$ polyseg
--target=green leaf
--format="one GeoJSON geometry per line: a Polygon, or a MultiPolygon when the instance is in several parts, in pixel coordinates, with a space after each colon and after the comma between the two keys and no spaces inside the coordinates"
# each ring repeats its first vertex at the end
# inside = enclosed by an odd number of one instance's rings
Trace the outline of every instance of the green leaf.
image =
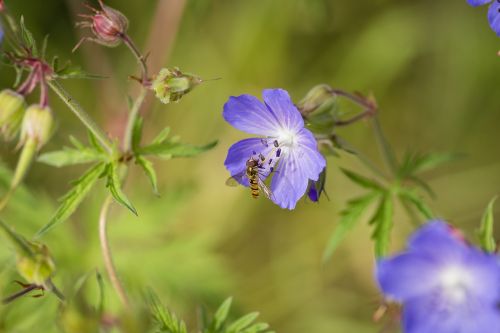
{"type": "Polygon", "coordinates": [[[255,312],[253,312],[242,317],[231,324],[228,327],[226,331],[228,333],[238,333],[249,326],[250,325],[256,320],[259,315],[259,313],[255,312]]]}
{"type": "Polygon", "coordinates": [[[352,181],[360,186],[368,189],[372,189],[382,191],[383,189],[381,185],[380,185],[375,181],[367,178],[351,171],[341,168],[341,171],[352,181]]]}
{"type": "Polygon", "coordinates": [[[133,214],[138,215],[136,210],[123,191],[122,192],[120,177],[118,173],[118,164],[114,162],[108,164],[106,168],[107,182],[106,186],[109,188],[110,192],[115,200],[120,204],[124,206],[130,210],[133,214]]]}
{"type": "Polygon", "coordinates": [[[497,199],[497,195],[492,199],[491,199],[483,214],[480,227],[478,231],[479,240],[481,245],[484,250],[491,253],[495,252],[497,245],[494,236],[494,217],[493,210],[494,204],[497,199]]]}
{"type": "Polygon", "coordinates": [[[192,157],[209,150],[213,148],[217,145],[217,140],[204,146],[195,146],[181,143],[170,140],[162,143],[158,143],[139,148],[136,152],[141,155],[153,155],[165,159],[180,157],[192,157]]]}
{"type": "Polygon", "coordinates": [[[87,73],[81,67],[77,66],[72,66],[68,63],[66,66],[61,69],[58,70],[55,74],[57,78],[62,79],[106,79],[107,77],[99,75],[87,73]]]}
{"type": "Polygon", "coordinates": [[[156,294],[150,289],[147,293],[147,297],[150,310],[154,320],[158,323],[159,327],[159,332],[170,333],[186,333],[187,331],[185,323],[181,320],[177,318],[175,314],[174,314],[169,311],[164,307],[156,294]]]}
{"type": "Polygon", "coordinates": [[[324,262],[329,259],[350,230],[358,223],[361,217],[370,204],[378,197],[380,196],[380,192],[370,192],[369,194],[353,199],[348,202],[346,207],[340,214],[340,219],[332,235],[329,240],[323,255],[323,260],[324,262]]]}
{"type": "Polygon", "coordinates": [[[431,219],[435,217],[431,210],[419,196],[412,191],[407,189],[403,189],[398,192],[399,197],[412,205],[427,219],[431,219]]]}
{"type": "Polygon", "coordinates": [[[133,126],[132,135],[132,150],[135,151],[140,145],[142,137],[143,123],[143,118],[139,116],[135,118],[135,121],[133,126]]]}
{"type": "Polygon", "coordinates": [[[153,166],[152,162],[141,156],[137,156],[136,159],[136,164],[137,164],[142,167],[143,170],[150,181],[155,195],[159,195],[157,182],[157,178],[155,170],[153,166]]]}
{"type": "Polygon", "coordinates": [[[31,52],[34,57],[38,57],[38,52],[35,40],[34,39],[33,34],[29,31],[25,25],[24,18],[25,17],[21,16],[20,23],[21,32],[21,36],[24,42],[26,47],[31,50],[31,52]]]}
{"type": "Polygon", "coordinates": [[[402,178],[413,176],[416,174],[433,169],[446,163],[454,161],[458,159],[463,155],[455,153],[430,153],[426,154],[412,153],[407,153],[404,158],[402,163],[398,171],[398,175],[402,178]]]}
{"type": "Polygon", "coordinates": [[[231,307],[232,302],[232,298],[231,297],[227,299],[226,299],[218,309],[215,314],[214,317],[214,322],[213,326],[215,331],[219,331],[222,327],[224,323],[227,319],[229,311],[231,307]]]}
{"type": "Polygon", "coordinates": [[[166,127],[153,139],[152,144],[158,144],[162,143],[167,139],[169,134],[170,134],[170,128],[168,127],[166,127]]]}
{"type": "Polygon", "coordinates": [[[382,200],[380,215],[379,213],[377,220],[372,223],[376,226],[372,237],[375,241],[375,254],[377,258],[384,256],[388,253],[389,246],[390,240],[390,236],[393,224],[393,202],[392,197],[390,193],[386,193],[382,200]]]}
{"type": "Polygon", "coordinates": [[[88,148],[80,149],[78,150],[65,147],[63,150],[45,153],[39,156],[37,160],[39,162],[50,165],[56,167],[65,167],[63,166],[82,164],[93,162],[101,161],[103,162],[107,160],[107,156],[92,149],[88,148]]]}
{"type": "Polygon", "coordinates": [[[71,190],[62,198],[61,203],[51,220],[37,233],[37,237],[41,236],[57,225],[65,221],[73,214],[84,199],[89,193],[95,183],[106,169],[106,165],[103,163],[99,163],[87,171],[84,175],[74,182],[71,190]]]}
{"type": "Polygon", "coordinates": [[[28,257],[34,257],[35,253],[27,240],[22,236],[18,234],[9,226],[4,222],[0,219],[0,227],[4,232],[9,239],[16,250],[16,252],[23,256],[28,257]]]}

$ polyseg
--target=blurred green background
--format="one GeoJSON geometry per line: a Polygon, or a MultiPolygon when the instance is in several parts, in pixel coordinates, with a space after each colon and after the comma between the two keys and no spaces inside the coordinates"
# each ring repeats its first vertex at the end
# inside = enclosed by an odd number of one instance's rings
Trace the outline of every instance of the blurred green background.
{"type": "MultiPolygon", "coordinates": [[[[500,42],[488,27],[485,8],[470,8],[465,1],[331,0],[193,0],[106,1],[130,18],[130,34],[145,51],[151,51],[150,65],[156,72],[163,66],[175,66],[206,78],[223,78],[203,84],[176,104],[165,106],[151,99],[146,111],[146,138],[150,138],[167,125],[186,142],[202,144],[219,138],[217,148],[195,159],[155,161],[161,184],[161,198],[154,197],[142,172],[134,167],[125,190],[139,211],[139,219],[115,205],[109,231],[118,269],[133,297],[139,301],[142,288],[152,286],[169,306],[196,327],[196,313],[198,304],[213,309],[226,297],[233,294],[238,312],[256,311],[278,332],[376,332],[379,327],[371,321],[380,300],[373,277],[373,253],[369,227],[360,223],[327,264],[321,264],[322,253],[344,204],[361,191],[338,172],[338,166],[370,174],[352,155],[329,159],[327,189],[330,199],[316,204],[301,202],[295,211],[285,211],[265,200],[252,200],[246,189],[225,187],[227,176],[223,163],[229,145],[246,136],[230,127],[221,117],[222,107],[228,96],[248,93],[259,96],[263,88],[282,87],[298,102],[314,84],[324,83],[351,91],[373,92],[380,106],[382,127],[400,157],[407,150],[463,153],[465,158],[425,175],[438,196],[429,205],[442,217],[468,231],[471,238],[486,204],[498,191],[500,183],[499,133],[500,115],[500,58],[496,56],[500,42]]],[[[40,40],[46,34],[50,34],[49,53],[82,65],[86,70],[111,77],[102,81],[66,81],[65,86],[113,137],[120,137],[126,120],[126,93],[134,95],[136,88],[126,77],[137,73],[134,60],[123,46],[111,50],[87,43],[73,55],[71,50],[81,36],[90,33],[73,28],[77,13],[87,11],[78,0],[13,1],[5,0],[14,16],[24,15],[28,26],[40,40]]],[[[97,215],[105,194],[103,182],[70,220],[44,237],[58,263],[57,283],[67,290],[85,273],[103,267],[97,237],[97,215]]],[[[31,235],[48,221],[56,206],[56,199],[69,190],[69,183],[85,169],[76,167],[58,170],[36,163],[26,182],[28,189],[20,192],[3,217],[26,235],[31,235]]],[[[0,310],[0,332],[53,332],[57,308],[56,298],[49,296],[40,299],[24,298],[0,310]]],[[[55,95],[51,102],[58,119],[58,131],[45,152],[68,144],[69,134],[85,139],[85,130],[55,95]]],[[[369,125],[362,122],[338,132],[344,138],[383,167],[369,125]]],[[[1,285],[6,295],[16,290],[12,253],[3,240],[0,247],[1,285]]],[[[392,250],[400,249],[412,227],[403,211],[396,211],[392,250]]],[[[12,170],[16,163],[14,145],[0,144],[1,157],[12,170]]],[[[13,70],[1,66],[0,87],[12,86],[13,70]]],[[[119,308],[114,292],[107,283],[106,302],[110,309],[119,308]]]]}

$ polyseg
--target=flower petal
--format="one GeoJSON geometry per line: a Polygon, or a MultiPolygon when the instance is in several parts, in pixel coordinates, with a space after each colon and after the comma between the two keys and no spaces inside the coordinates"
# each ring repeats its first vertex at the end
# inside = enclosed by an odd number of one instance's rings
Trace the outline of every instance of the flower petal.
{"type": "Polygon", "coordinates": [[[499,36],[500,36],[500,3],[496,0],[490,5],[488,13],[488,18],[490,25],[490,26],[495,33],[499,36]]]}
{"type": "Polygon", "coordinates": [[[493,0],[467,0],[468,4],[475,7],[478,6],[484,5],[491,2],[493,0]]]}
{"type": "MultiPolygon", "coordinates": [[[[227,170],[230,172],[231,176],[236,178],[241,185],[248,186],[248,180],[245,174],[247,160],[253,156],[257,159],[259,154],[267,156],[274,147],[265,146],[260,138],[249,138],[237,142],[230,147],[224,164],[227,170]],[[239,176],[241,177],[234,177],[239,176]]],[[[269,173],[268,168],[267,168],[261,178],[264,179],[269,173]]]]}
{"type": "Polygon", "coordinates": [[[265,103],[270,110],[275,116],[281,125],[281,127],[292,131],[298,131],[304,127],[304,122],[302,117],[300,113],[296,107],[293,103],[287,91],[280,89],[267,89],[263,91],[263,98],[265,103]]]}
{"type": "Polygon", "coordinates": [[[495,307],[482,304],[474,304],[474,306],[465,306],[447,310],[441,309],[437,309],[435,301],[432,297],[416,297],[405,303],[403,310],[403,325],[405,333],[498,333],[500,325],[500,312],[495,307]]]}
{"type": "Polygon", "coordinates": [[[242,95],[237,97],[231,96],[224,106],[223,115],[224,119],[233,126],[238,129],[245,132],[265,136],[275,136],[276,132],[280,128],[280,124],[273,113],[260,101],[256,97],[249,95],[242,95]]]}
{"type": "Polygon", "coordinates": [[[278,166],[271,182],[271,187],[274,197],[274,202],[283,208],[294,209],[298,200],[305,194],[310,180],[316,181],[326,165],[326,161],[317,149],[317,144],[311,132],[306,129],[301,129],[297,135],[298,139],[297,145],[289,149],[281,158],[278,163],[278,166]]]}
{"type": "Polygon", "coordinates": [[[426,253],[443,262],[460,261],[467,255],[471,248],[466,244],[464,240],[459,237],[448,224],[442,221],[434,220],[436,221],[430,221],[413,234],[409,241],[409,250],[421,253],[426,253]]]}
{"type": "Polygon", "coordinates": [[[414,297],[430,291],[435,285],[436,281],[436,277],[440,269],[440,265],[426,255],[411,253],[405,253],[388,259],[381,259],[377,265],[377,280],[383,293],[395,300],[402,302],[414,297]]]}

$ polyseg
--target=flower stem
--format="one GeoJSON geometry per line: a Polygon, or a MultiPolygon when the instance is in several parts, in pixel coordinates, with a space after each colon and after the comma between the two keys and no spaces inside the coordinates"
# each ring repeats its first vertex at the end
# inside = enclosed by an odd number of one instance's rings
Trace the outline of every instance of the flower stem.
{"type": "Polygon", "coordinates": [[[133,105],[129,114],[127,124],[124,136],[123,147],[124,152],[130,152],[132,145],[132,140],[134,125],[138,116],[139,116],[139,112],[147,94],[147,88],[142,87],[140,92],[133,105]]]}
{"type": "Polygon", "coordinates": [[[112,197],[108,196],[105,201],[101,209],[99,220],[99,234],[101,249],[103,256],[105,268],[112,284],[119,297],[121,302],[126,309],[130,309],[130,303],[124,287],[119,279],[114,263],[111,251],[107,234],[107,224],[109,211],[112,201],[112,197]]]}
{"type": "Polygon", "coordinates": [[[85,111],[77,101],[73,99],[65,89],[55,80],[49,80],[47,83],[50,87],[63,101],[97,139],[106,150],[111,154],[114,151],[113,144],[105,133],[93,120],[85,111]]]}
{"type": "Polygon", "coordinates": [[[396,159],[395,155],[390,145],[386,139],[383,133],[377,116],[371,118],[372,127],[382,155],[387,166],[393,176],[397,175],[398,167],[398,163],[396,159]]]}
{"type": "Polygon", "coordinates": [[[142,54],[137,47],[133,41],[128,35],[124,34],[122,38],[123,42],[129,49],[136,59],[140,66],[142,71],[142,81],[143,85],[148,79],[148,68],[146,62],[146,57],[142,55],[142,54]]]}

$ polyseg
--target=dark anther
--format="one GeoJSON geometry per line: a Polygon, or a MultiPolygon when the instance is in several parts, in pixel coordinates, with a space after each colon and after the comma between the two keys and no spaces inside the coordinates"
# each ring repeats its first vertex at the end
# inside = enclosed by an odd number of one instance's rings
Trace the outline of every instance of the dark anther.
{"type": "Polygon", "coordinates": [[[266,147],[268,147],[269,146],[266,140],[265,139],[261,139],[261,143],[266,147]]]}
{"type": "Polygon", "coordinates": [[[260,158],[262,162],[263,160],[264,162],[265,158],[262,154],[261,152],[259,155],[259,159],[260,158]]]}
{"type": "Polygon", "coordinates": [[[270,165],[272,163],[273,159],[270,159],[268,163],[270,165]]]}
{"type": "Polygon", "coordinates": [[[281,148],[279,148],[276,152],[276,157],[280,157],[281,153],[281,148]]]}
{"type": "Polygon", "coordinates": [[[277,140],[273,140],[275,141],[273,143],[276,148],[280,147],[279,146],[279,144],[277,140]]]}
{"type": "Polygon", "coordinates": [[[270,167],[270,172],[272,173],[274,171],[274,167],[270,167]]]}
{"type": "Polygon", "coordinates": [[[256,155],[257,154],[256,151],[253,151],[253,155],[256,155]]]}

